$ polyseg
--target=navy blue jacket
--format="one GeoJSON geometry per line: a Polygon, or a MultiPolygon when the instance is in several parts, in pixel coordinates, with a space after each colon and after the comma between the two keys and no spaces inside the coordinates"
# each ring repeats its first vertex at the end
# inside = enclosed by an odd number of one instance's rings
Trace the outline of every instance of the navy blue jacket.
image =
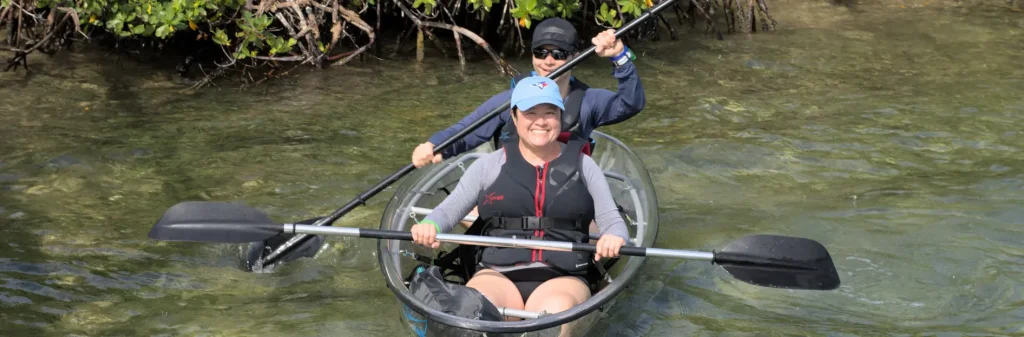
{"type": "MultiPolygon", "coordinates": [[[[618,92],[600,88],[588,88],[584,95],[580,112],[579,129],[583,137],[587,138],[596,127],[620,122],[638,114],[644,107],[646,101],[643,88],[633,62],[629,61],[622,66],[614,69],[612,75],[618,80],[618,92]]],[[[491,139],[500,127],[510,120],[510,111],[506,110],[494,118],[488,121],[462,139],[457,141],[442,153],[442,158],[448,158],[473,149],[491,139]]],[[[507,90],[493,96],[478,107],[475,111],[447,129],[439,131],[429,138],[429,142],[438,145],[467,126],[501,105],[511,100],[511,90],[507,90]]]]}

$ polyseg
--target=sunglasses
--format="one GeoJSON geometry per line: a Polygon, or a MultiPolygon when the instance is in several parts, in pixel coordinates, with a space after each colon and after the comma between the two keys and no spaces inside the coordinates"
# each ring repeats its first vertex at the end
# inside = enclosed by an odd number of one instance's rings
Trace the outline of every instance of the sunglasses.
{"type": "Polygon", "coordinates": [[[546,58],[549,54],[556,60],[564,60],[568,59],[571,53],[562,49],[554,49],[550,50],[543,48],[539,48],[531,50],[535,58],[542,59],[546,58]]]}

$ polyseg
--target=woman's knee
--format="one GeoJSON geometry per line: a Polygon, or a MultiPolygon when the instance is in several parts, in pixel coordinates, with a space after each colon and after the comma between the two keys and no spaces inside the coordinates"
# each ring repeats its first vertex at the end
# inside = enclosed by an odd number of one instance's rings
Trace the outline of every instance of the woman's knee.
{"type": "Polygon", "coordinates": [[[502,274],[493,270],[485,269],[476,273],[466,284],[466,286],[477,290],[493,304],[497,307],[504,307],[523,310],[524,306],[520,293],[514,283],[502,274]]]}
{"type": "Polygon", "coordinates": [[[542,311],[549,313],[555,313],[567,310],[580,303],[577,298],[566,293],[559,293],[555,294],[550,294],[534,301],[528,301],[527,303],[526,310],[539,312],[542,311]]]}
{"type": "Polygon", "coordinates": [[[541,285],[533,292],[525,305],[526,310],[531,311],[545,311],[549,313],[553,313],[563,311],[581,303],[590,297],[590,292],[586,284],[575,278],[564,277],[550,280],[541,285]]]}

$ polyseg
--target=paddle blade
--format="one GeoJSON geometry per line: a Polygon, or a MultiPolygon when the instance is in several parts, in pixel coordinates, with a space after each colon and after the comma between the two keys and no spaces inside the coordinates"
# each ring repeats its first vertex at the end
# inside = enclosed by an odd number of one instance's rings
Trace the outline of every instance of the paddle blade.
{"type": "Polygon", "coordinates": [[[830,255],[823,245],[810,239],[771,235],[753,235],[732,242],[721,251],[716,253],[713,263],[721,265],[725,270],[738,279],[755,285],[790,289],[831,290],[838,288],[840,280],[830,255]]]}
{"type": "Polygon", "coordinates": [[[212,242],[229,243],[239,243],[261,241],[271,237],[283,231],[283,225],[273,223],[262,211],[246,206],[237,204],[221,202],[198,202],[192,201],[179,203],[168,209],[156,223],[149,233],[151,239],[170,241],[212,242]]]}

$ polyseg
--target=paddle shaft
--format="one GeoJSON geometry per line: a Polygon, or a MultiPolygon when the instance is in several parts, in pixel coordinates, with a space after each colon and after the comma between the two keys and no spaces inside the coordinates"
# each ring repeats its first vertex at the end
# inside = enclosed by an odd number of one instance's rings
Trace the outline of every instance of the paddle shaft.
{"type": "MultiPolygon", "coordinates": [[[[521,239],[459,234],[440,234],[436,234],[436,240],[442,242],[483,246],[569,251],[596,253],[596,246],[592,244],[557,241],[547,241],[528,239],[521,239]]],[[[284,233],[290,234],[332,235],[366,238],[412,241],[413,237],[411,232],[368,229],[360,228],[316,226],[312,225],[284,224],[284,233]]],[[[619,255],[678,258],[711,261],[715,259],[715,253],[695,251],[623,246],[619,251],[619,255]]]]}
{"type": "MultiPolygon", "coordinates": [[[[329,215],[315,222],[312,226],[329,226],[340,217],[360,205],[364,205],[367,200],[417,168],[411,163],[372,187],[329,215]]],[[[496,116],[510,108],[510,102],[506,102],[501,106],[493,110],[447,139],[442,143],[435,146],[434,155],[439,154],[451,146],[458,140],[463,138],[496,116]]],[[[619,38],[643,22],[669,7],[676,0],[665,0],[616,31],[614,35],[619,38]]],[[[596,52],[596,46],[591,46],[578,56],[570,60],[549,74],[548,78],[557,78],[577,65],[585,59],[596,52]]],[[[270,264],[290,248],[299,244],[308,239],[308,235],[303,234],[292,237],[269,254],[264,261],[264,265],[270,264]]]]}

